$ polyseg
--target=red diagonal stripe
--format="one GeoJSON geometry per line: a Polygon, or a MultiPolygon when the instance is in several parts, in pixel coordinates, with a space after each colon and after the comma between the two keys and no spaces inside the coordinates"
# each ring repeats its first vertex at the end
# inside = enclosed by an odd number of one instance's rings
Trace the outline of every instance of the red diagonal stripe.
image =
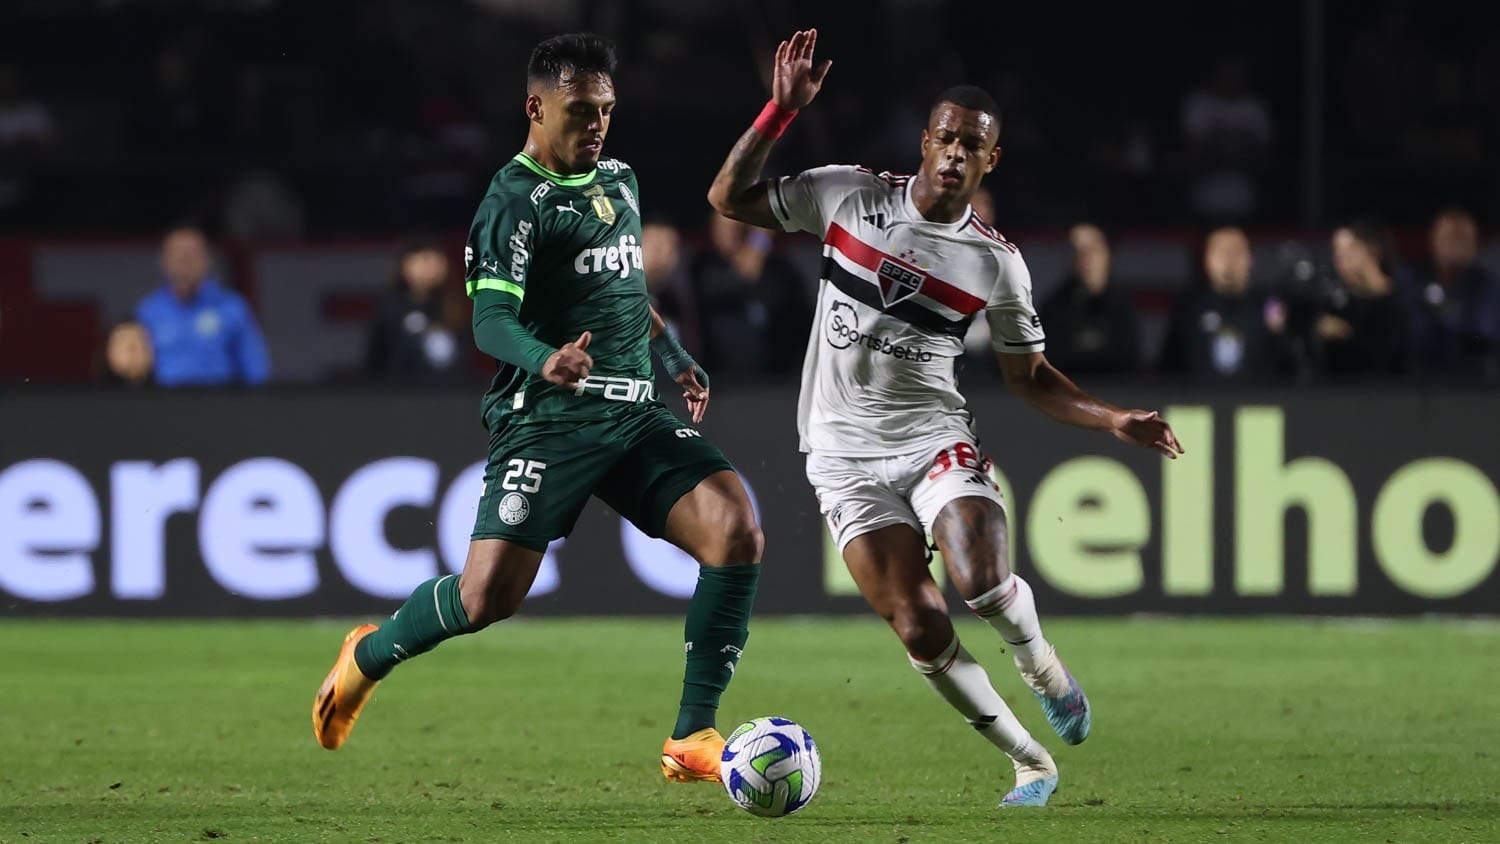
{"type": "Polygon", "coordinates": [[[829,228],[825,243],[836,249],[855,263],[873,272],[877,272],[882,260],[888,260],[926,277],[918,293],[965,315],[974,313],[984,308],[985,301],[932,275],[923,269],[898,259],[861,241],[837,223],[832,223],[829,228]]]}

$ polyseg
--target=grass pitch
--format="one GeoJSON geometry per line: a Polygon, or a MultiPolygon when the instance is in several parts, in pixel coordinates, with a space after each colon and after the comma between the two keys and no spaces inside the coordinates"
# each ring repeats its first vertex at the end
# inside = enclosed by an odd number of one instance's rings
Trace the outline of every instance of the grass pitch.
{"type": "Polygon", "coordinates": [[[788,820],[758,820],[733,807],[717,785],[668,785],[657,772],[657,754],[675,713],[682,651],[679,621],[516,621],[447,644],[398,670],[377,693],[347,747],[333,754],[316,747],[310,728],[310,702],[348,624],[328,622],[164,623],[0,622],[0,842],[274,841],[405,842],[557,841],[730,842],[1181,841],[1500,842],[1500,624],[1419,622],[1052,621],[1046,628],[1094,701],[1094,735],[1076,749],[1058,743],[988,628],[964,619],[959,630],[1028,727],[1054,751],[1063,783],[1046,810],[995,810],[1010,781],[1009,766],[911,672],[895,639],[876,621],[757,620],[743,664],[722,710],[721,727],[758,715],[783,714],[807,725],[824,753],[824,783],[812,806],[788,820]]]}

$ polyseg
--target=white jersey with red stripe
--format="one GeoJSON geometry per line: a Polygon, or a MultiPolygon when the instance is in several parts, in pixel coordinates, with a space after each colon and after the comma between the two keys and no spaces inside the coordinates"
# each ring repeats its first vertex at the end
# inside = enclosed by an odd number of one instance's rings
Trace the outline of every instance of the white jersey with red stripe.
{"type": "Polygon", "coordinates": [[[1022,354],[1044,349],[1044,334],[1032,302],[1030,275],[1018,250],[969,209],[955,224],[925,221],[910,200],[911,178],[850,166],[826,166],[770,182],[770,208],[788,231],[806,231],[823,238],[824,260],[815,322],[805,358],[799,404],[799,433],[803,452],[859,458],[941,450],[963,439],[975,441],[971,417],[955,380],[955,362],[964,352],[962,339],[973,316],[983,310],[997,351],[1022,354]]]}

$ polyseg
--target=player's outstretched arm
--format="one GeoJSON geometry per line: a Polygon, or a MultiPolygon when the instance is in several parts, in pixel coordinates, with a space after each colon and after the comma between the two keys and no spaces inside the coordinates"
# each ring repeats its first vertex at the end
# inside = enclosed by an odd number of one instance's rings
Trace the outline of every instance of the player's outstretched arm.
{"type": "Polygon", "coordinates": [[[762,173],[770,150],[797,112],[811,102],[819,90],[832,64],[832,60],[825,60],[815,67],[812,61],[818,32],[814,30],[796,32],[790,40],[781,42],[775,54],[772,98],[753,125],[734,146],[707,193],[710,204],[724,216],[769,229],[779,228],[779,222],[771,209],[768,183],[762,180],[762,173]]]}
{"type": "Polygon", "coordinates": [[[1047,361],[1044,354],[1035,352],[1027,354],[998,353],[997,357],[1007,386],[1029,404],[1058,421],[1093,430],[1107,431],[1125,442],[1153,449],[1172,459],[1185,452],[1168,424],[1156,411],[1123,410],[1085,393],[1047,361]]]}

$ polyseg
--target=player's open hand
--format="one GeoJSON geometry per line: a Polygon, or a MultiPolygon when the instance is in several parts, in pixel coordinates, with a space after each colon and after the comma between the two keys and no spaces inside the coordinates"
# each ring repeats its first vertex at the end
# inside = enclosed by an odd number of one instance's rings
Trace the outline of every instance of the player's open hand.
{"type": "Polygon", "coordinates": [[[551,382],[572,389],[577,389],[581,380],[587,378],[593,365],[593,358],[586,352],[591,340],[591,332],[585,330],[576,341],[565,344],[548,358],[543,367],[542,376],[551,382]]]}
{"type": "Polygon", "coordinates": [[[1155,450],[1170,458],[1175,459],[1186,452],[1178,442],[1169,424],[1155,411],[1131,410],[1122,413],[1113,430],[1114,435],[1126,442],[1155,450]]]}
{"type": "Polygon", "coordinates": [[[790,40],[781,42],[776,51],[773,80],[773,100],[781,109],[798,110],[809,104],[817,94],[832,64],[832,60],[825,60],[814,68],[813,57],[817,36],[817,29],[795,32],[790,40]]]}
{"type": "Polygon", "coordinates": [[[675,380],[684,390],[683,397],[686,401],[691,415],[692,422],[696,425],[700,423],[705,416],[710,396],[708,385],[700,382],[699,375],[701,369],[694,367],[678,375],[675,380]]]}

